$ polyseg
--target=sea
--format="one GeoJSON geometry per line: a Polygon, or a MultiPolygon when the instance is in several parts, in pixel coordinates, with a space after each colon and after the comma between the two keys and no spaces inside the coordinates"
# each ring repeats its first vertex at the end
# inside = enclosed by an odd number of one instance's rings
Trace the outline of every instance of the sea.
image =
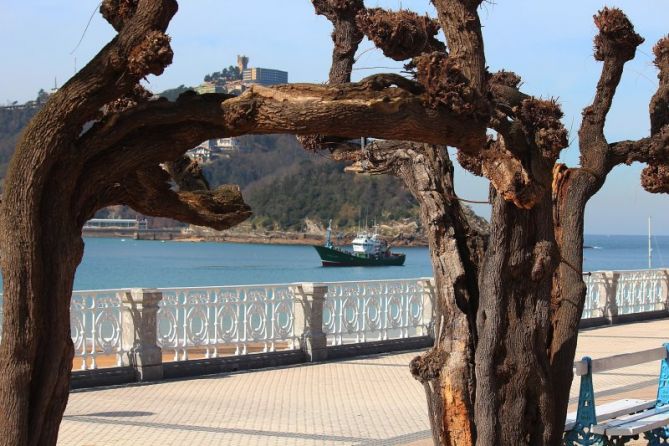
{"type": "MultiPolygon", "coordinates": [[[[423,247],[395,248],[393,252],[403,252],[407,256],[405,266],[324,268],[315,250],[309,246],[161,241],[144,241],[116,238],[86,238],[83,260],[75,276],[75,290],[92,290],[137,287],[157,288],[170,287],[196,287],[257,284],[274,284],[300,282],[362,281],[369,280],[428,277],[433,275],[428,249],[423,247]]],[[[584,271],[648,269],[648,236],[620,235],[585,235],[584,271]]],[[[669,236],[656,236],[651,239],[653,268],[669,268],[669,236]]]]}

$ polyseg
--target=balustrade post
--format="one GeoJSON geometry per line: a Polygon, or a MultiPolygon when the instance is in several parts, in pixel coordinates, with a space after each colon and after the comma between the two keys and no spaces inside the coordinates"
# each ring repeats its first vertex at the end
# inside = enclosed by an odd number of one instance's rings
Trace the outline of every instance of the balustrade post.
{"type": "Polygon", "coordinates": [[[611,324],[615,323],[619,313],[618,303],[616,299],[620,273],[615,271],[606,271],[599,273],[603,276],[599,284],[600,303],[602,304],[603,313],[602,316],[611,324]]]}
{"type": "Polygon", "coordinates": [[[423,308],[423,323],[426,328],[423,334],[429,336],[434,340],[436,336],[434,332],[435,320],[436,298],[436,286],[434,278],[421,278],[418,282],[422,289],[423,294],[422,298],[423,308]]]}
{"type": "Polygon", "coordinates": [[[123,366],[130,366],[134,368],[138,381],[146,381],[163,379],[162,350],[157,344],[157,315],[159,302],[163,299],[162,293],[154,289],[135,288],[123,294],[122,303],[122,342],[125,353],[122,362],[123,366]]]}
{"type": "Polygon", "coordinates": [[[661,310],[669,311],[669,269],[665,269],[661,271],[663,272],[661,282],[661,297],[660,301],[662,306],[661,310]]]}
{"type": "Polygon", "coordinates": [[[323,331],[323,310],[326,294],[329,288],[325,285],[312,283],[302,283],[293,288],[297,304],[295,314],[295,326],[296,334],[300,340],[300,345],[309,362],[324,361],[327,357],[327,342],[326,335],[323,331]]]}

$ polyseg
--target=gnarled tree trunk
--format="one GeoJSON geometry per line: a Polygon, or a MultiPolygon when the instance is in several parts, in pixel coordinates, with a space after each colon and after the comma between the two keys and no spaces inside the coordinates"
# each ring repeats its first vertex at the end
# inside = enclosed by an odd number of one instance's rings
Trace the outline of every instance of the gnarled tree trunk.
{"type": "Polygon", "coordinates": [[[479,279],[480,300],[477,321],[479,339],[476,351],[476,420],[478,445],[547,445],[555,429],[562,430],[553,424],[554,400],[548,356],[550,300],[553,271],[557,263],[552,221],[552,208],[549,194],[530,210],[519,209],[492,191],[493,199],[490,241],[479,279]]]}

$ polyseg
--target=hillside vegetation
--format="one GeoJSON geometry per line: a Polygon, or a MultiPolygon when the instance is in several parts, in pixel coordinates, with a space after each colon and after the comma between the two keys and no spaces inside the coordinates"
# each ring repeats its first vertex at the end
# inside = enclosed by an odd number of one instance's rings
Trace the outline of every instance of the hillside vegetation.
{"type": "Polygon", "coordinates": [[[0,107],[0,181],[4,178],[9,162],[24,128],[39,109],[37,104],[31,103],[21,107],[0,107]]]}
{"type": "Polygon", "coordinates": [[[212,185],[231,183],[239,184],[242,188],[245,199],[251,206],[254,212],[253,222],[267,229],[302,230],[305,218],[324,224],[331,218],[337,227],[343,228],[356,226],[366,218],[370,223],[374,220],[383,223],[417,217],[417,205],[413,198],[394,177],[382,176],[366,176],[344,173],[344,164],[331,161],[323,156],[306,152],[292,135],[269,135],[240,138],[240,151],[228,159],[220,159],[204,166],[205,174],[212,185]]]}

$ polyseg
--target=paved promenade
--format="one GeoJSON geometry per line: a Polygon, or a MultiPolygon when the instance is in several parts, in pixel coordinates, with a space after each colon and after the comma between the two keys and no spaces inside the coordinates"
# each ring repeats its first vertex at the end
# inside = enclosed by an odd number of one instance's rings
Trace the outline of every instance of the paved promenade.
{"type": "MultiPolygon", "coordinates": [[[[423,387],[410,376],[407,364],[419,351],[368,357],[336,362],[213,376],[196,379],[73,392],[70,396],[58,444],[63,446],[144,445],[268,445],[428,445],[430,435],[423,387]]],[[[669,319],[581,331],[577,357],[587,354],[594,358],[656,347],[669,340],[669,319]]],[[[594,375],[599,403],[624,396],[654,398],[659,368],[659,362],[594,375]]],[[[577,400],[578,378],[571,391],[572,404],[577,400]]]]}

